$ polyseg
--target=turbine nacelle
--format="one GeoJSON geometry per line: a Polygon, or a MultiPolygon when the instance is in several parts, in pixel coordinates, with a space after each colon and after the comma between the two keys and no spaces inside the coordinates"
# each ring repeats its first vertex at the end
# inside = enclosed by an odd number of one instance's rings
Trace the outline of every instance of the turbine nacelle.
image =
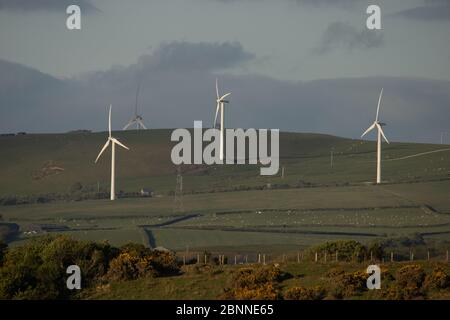
{"type": "Polygon", "coordinates": [[[220,96],[219,91],[218,84],[218,80],[216,77],[216,97],[217,97],[216,101],[217,103],[215,116],[214,123],[214,128],[216,127],[217,119],[219,111],[222,108],[221,112],[223,113],[223,110],[224,104],[229,103],[229,102],[230,101],[225,99],[231,95],[231,93],[228,93],[224,95],[220,96]]]}
{"type": "Polygon", "coordinates": [[[374,129],[377,128],[384,140],[389,144],[389,142],[385,135],[383,130],[382,129],[383,126],[386,126],[386,123],[379,122],[379,116],[381,101],[383,93],[383,89],[382,87],[380,94],[377,107],[376,117],[374,122],[361,136],[361,138],[374,129]]]}
{"type": "Polygon", "coordinates": [[[137,113],[138,105],[138,99],[140,88],[140,83],[137,89],[136,95],[135,110],[134,117],[124,126],[123,130],[127,130],[128,128],[134,124],[136,125],[136,129],[139,130],[140,128],[145,129],[147,129],[143,122],[143,117],[137,113]]]}
{"type": "Polygon", "coordinates": [[[108,129],[109,135],[107,140],[105,144],[98,155],[95,161],[96,164],[105,150],[109,147],[110,143],[119,145],[120,146],[125,149],[129,150],[129,148],[127,147],[118,140],[112,136],[111,125],[111,110],[112,106],[110,106],[109,113],[109,125],[108,129]]]}

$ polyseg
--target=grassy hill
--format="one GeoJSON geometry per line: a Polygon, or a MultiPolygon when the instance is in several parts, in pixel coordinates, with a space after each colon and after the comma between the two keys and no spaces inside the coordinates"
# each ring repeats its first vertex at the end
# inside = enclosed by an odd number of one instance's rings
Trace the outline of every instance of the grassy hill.
{"type": "MultiPolygon", "coordinates": [[[[375,143],[317,134],[282,133],[280,139],[280,162],[285,168],[285,179],[281,179],[279,175],[275,177],[259,177],[259,167],[246,165],[200,166],[193,166],[182,168],[187,171],[184,188],[187,192],[231,187],[238,185],[258,185],[268,183],[296,183],[300,180],[311,183],[328,184],[357,183],[374,180],[375,172],[375,143]],[[334,165],[330,166],[330,149],[334,147],[334,165]]],[[[11,194],[35,194],[53,192],[68,192],[74,183],[79,182],[83,185],[97,188],[97,182],[105,189],[109,189],[110,153],[106,152],[98,164],[93,163],[106,138],[106,133],[81,133],[79,134],[52,134],[0,137],[0,145],[2,152],[0,159],[0,195],[11,194]]],[[[143,187],[152,187],[160,194],[174,189],[175,179],[175,169],[170,159],[170,152],[173,144],[170,140],[171,130],[140,130],[142,131],[115,132],[114,136],[131,148],[130,152],[119,148],[117,156],[117,187],[124,191],[135,191],[143,187]]],[[[450,177],[450,151],[430,154],[396,161],[395,159],[446,148],[440,145],[394,143],[383,145],[383,180],[394,182],[413,180],[425,180],[450,177]]]]}
{"type": "MultiPolygon", "coordinates": [[[[5,206],[0,208],[5,221],[19,224],[21,228],[18,240],[30,238],[26,231],[70,233],[78,238],[96,240],[108,240],[115,244],[131,241],[142,242],[151,246],[165,246],[179,251],[188,247],[200,250],[255,250],[260,247],[286,250],[338,238],[349,238],[364,241],[379,238],[421,234],[432,242],[450,240],[450,151],[446,146],[404,143],[383,144],[383,186],[371,185],[375,178],[375,142],[348,139],[318,134],[282,133],[280,137],[280,166],[285,167],[285,176],[259,176],[259,166],[245,165],[183,166],[183,207],[174,204],[173,192],[176,184],[176,170],[170,159],[171,144],[170,139],[171,130],[145,130],[113,133],[119,140],[130,147],[129,151],[118,148],[116,170],[116,188],[125,192],[138,192],[142,187],[153,188],[156,197],[120,199],[113,203],[107,200],[63,201],[40,204],[5,206]],[[333,168],[330,163],[330,152],[333,147],[334,154],[333,168]]],[[[108,150],[98,164],[93,163],[106,138],[106,133],[73,133],[0,137],[0,196],[15,195],[22,196],[54,193],[69,194],[77,183],[86,191],[109,190],[110,154],[108,150]]]]}

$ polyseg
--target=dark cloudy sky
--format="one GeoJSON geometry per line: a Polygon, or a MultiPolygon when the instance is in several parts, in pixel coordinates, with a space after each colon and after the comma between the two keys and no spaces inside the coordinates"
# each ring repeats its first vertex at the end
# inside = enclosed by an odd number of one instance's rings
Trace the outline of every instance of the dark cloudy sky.
{"type": "Polygon", "coordinates": [[[152,0],[77,0],[0,0],[0,132],[63,132],[75,129],[105,130],[106,107],[112,102],[114,127],[119,130],[129,119],[133,111],[134,97],[138,82],[142,83],[140,106],[146,124],[151,128],[192,127],[194,120],[202,120],[210,126],[215,112],[214,82],[217,75],[224,89],[233,93],[226,117],[227,127],[261,127],[302,132],[320,132],[355,138],[373,121],[379,91],[383,86],[385,91],[381,114],[382,120],[387,123],[386,134],[394,141],[438,142],[442,131],[447,131],[450,144],[450,0],[152,0]],[[65,8],[72,2],[82,7],[82,31],[68,31],[65,26],[65,8]],[[379,4],[382,10],[382,31],[365,30],[367,4],[379,4]]]}

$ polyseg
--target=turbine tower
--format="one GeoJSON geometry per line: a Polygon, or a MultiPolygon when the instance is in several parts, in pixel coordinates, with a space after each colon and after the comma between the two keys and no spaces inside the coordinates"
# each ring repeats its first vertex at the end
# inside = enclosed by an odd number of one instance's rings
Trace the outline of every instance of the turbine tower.
{"type": "Polygon", "coordinates": [[[137,113],[138,105],[138,99],[140,88],[140,84],[139,84],[137,89],[135,103],[135,112],[133,117],[127,124],[123,129],[123,130],[127,130],[131,125],[136,124],[136,130],[139,130],[140,128],[147,129],[145,125],[143,123],[143,117],[137,113]]]}
{"type": "Polygon", "coordinates": [[[389,142],[384,133],[382,127],[386,125],[387,124],[381,123],[379,121],[379,116],[380,106],[383,92],[382,88],[379,97],[377,109],[376,118],[373,124],[362,134],[361,138],[365,136],[367,133],[376,128],[377,128],[378,132],[377,141],[377,175],[376,180],[377,184],[381,184],[381,149],[382,137],[389,145],[389,142]]]}
{"type": "Polygon", "coordinates": [[[220,160],[224,160],[224,105],[230,101],[224,99],[231,95],[231,93],[228,93],[222,96],[219,95],[218,83],[218,79],[216,77],[216,95],[217,99],[216,100],[217,104],[214,123],[214,128],[216,128],[217,119],[219,111],[220,109],[220,119],[221,117],[220,126],[220,157],[219,155],[220,160]]]}
{"type": "Polygon", "coordinates": [[[130,149],[124,145],[116,139],[117,138],[112,137],[111,130],[111,110],[112,106],[110,106],[109,111],[109,128],[108,126],[109,132],[109,136],[107,141],[96,158],[95,163],[97,163],[103,152],[109,147],[110,143],[111,143],[112,152],[111,165],[111,191],[110,198],[111,200],[115,200],[115,146],[116,144],[128,150],[130,149]]]}

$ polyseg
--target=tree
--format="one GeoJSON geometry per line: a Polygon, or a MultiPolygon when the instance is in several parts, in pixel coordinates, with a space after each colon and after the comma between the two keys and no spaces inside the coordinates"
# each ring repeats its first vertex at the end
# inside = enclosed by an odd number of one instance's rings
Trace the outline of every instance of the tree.
{"type": "Polygon", "coordinates": [[[3,260],[3,264],[0,268],[0,299],[65,299],[73,297],[76,292],[68,290],[65,284],[67,279],[66,268],[71,265],[78,265],[82,271],[82,287],[88,287],[93,285],[106,273],[110,260],[115,254],[113,248],[106,244],[78,241],[66,236],[48,236],[34,240],[22,246],[9,249],[3,260]]]}

